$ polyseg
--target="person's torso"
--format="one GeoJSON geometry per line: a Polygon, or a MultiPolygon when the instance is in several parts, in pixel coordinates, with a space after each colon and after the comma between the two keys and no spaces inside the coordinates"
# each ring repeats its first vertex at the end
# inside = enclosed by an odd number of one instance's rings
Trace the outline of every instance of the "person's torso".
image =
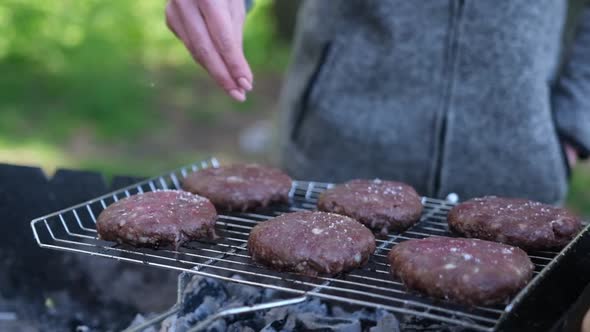
{"type": "Polygon", "coordinates": [[[564,196],[566,172],[552,118],[550,103],[550,87],[558,64],[566,7],[565,1],[543,0],[532,2],[527,0],[479,1],[470,0],[396,1],[341,0],[337,1],[307,1],[300,13],[295,55],[283,96],[283,139],[286,164],[295,176],[330,181],[340,181],[357,177],[379,177],[405,181],[415,186],[420,193],[440,197],[452,191],[465,198],[485,194],[518,195],[549,201],[559,200],[564,196]]]}

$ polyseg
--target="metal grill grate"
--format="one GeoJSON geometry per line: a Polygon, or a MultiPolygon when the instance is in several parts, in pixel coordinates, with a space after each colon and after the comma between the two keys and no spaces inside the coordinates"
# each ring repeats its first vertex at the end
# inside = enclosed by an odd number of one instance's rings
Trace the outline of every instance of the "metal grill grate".
{"type": "MultiPolygon", "coordinates": [[[[98,214],[107,206],[115,201],[134,194],[161,189],[180,189],[180,180],[190,172],[202,168],[219,166],[215,159],[188,166],[161,176],[150,179],[70,208],[33,220],[31,224],[36,240],[41,247],[80,253],[172,269],[254,286],[258,286],[369,307],[383,308],[394,312],[413,315],[483,331],[491,331],[501,318],[511,310],[515,301],[523,297],[529,287],[525,288],[510,304],[470,308],[445,301],[438,301],[406,290],[400,281],[391,277],[386,256],[390,249],[396,244],[406,240],[448,234],[446,216],[453,204],[442,200],[423,198],[424,212],[420,220],[415,226],[400,234],[390,234],[384,239],[377,240],[377,249],[366,267],[333,277],[307,277],[295,274],[275,272],[255,264],[251,261],[246,248],[249,231],[258,223],[286,212],[314,209],[318,195],[332,185],[318,182],[294,181],[290,195],[292,199],[288,206],[280,206],[254,213],[232,213],[219,215],[216,229],[221,238],[213,242],[194,241],[186,244],[177,251],[172,249],[139,249],[98,240],[95,225],[98,214]]],[[[529,254],[535,266],[535,277],[557,256],[557,252],[542,251],[529,254]]]]}

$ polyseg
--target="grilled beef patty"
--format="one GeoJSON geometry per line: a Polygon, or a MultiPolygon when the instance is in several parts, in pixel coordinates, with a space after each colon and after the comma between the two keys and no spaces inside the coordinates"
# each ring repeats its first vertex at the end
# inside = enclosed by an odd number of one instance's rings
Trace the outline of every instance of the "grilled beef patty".
{"type": "Polygon", "coordinates": [[[490,197],[477,198],[469,200],[456,206],[449,212],[448,221],[450,228],[457,233],[466,236],[515,245],[527,250],[539,250],[563,247],[579,232],[582,226],[580,219],[571,213],[564,209],[536,202],[523,199],[505,198],[489,196],[490,197]]]}
{"type": "Polygon", "coordinates": [[[206,198],[183,191],[171,190],[163,190],[134,195],[115,202],[100,213],[96,225],[99,237],[104,240],[130,244],[136,246],[156,247],[160,245],[172,244],[177,247],[183,243],[195,239],[215,237],[214,228],[217,217],[215,208],[206,198]]]}
{"type": "Polygon", "coordinates": [[[313,277],[319,273],[332,275],[359,267],[366,263],[375,249],[375,238],[371,231],[356,221],[348,217],[330,213],[305,211],[285,214],[259,224],[252,229],[248,242],[248,249],[253,260],[277,270],[298,272],[313,277]]]}
{"type": "Polygon", "coordinates": [[[503,244],[475,239],[437,237],[405,241],[393,247],[388,256],[390,261],[392,274],[397,275],[408,288],[422,292],[434,297],[447,299],[458,303],[470,305],[486,305],[503,302],[523,287],[531,278],[534,266],[525,252],[521,249],[503,244]]]}
{"type": "Polygon", "coordinates": [[[258,207],[265,207],[272,203],[288,202],[288,196],[292,183],[291,178],[278,169],[254,164],[241,164],[237,165],[225,166],[217,168],[209,168],[197,171],[187,176],[182,183],[183,189],[208,198],[217,207],[221,209],[246,211],[258,207]]]}
{"type": "Polygon", "coordinates": [[[327,190],[321,194],[318,203],[318,209],[322,211],[333,212],[351,217],[359,221],[368,227],[386,234],[390,231],[402,231],[408,228],[418,221],[421,215],[423,208],[420,197],[412,187],[404,183],[389,181],[377,180],[353,180],[327,190]]]}

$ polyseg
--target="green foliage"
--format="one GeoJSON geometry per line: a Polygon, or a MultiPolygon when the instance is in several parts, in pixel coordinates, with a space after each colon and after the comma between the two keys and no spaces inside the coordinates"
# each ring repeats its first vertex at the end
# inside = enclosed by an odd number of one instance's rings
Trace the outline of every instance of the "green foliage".
{"type": "Polygon", "coordinates": [[[570,184],[570,189],[567,202],[567,205],[575,211],[584,216],[590,216],[590,167],[587,165],[580,165],[574,169],[570,184]]]}
{"type": "MultiPolygon", "coordinates": [[[[0,5],[0,69],[2,76],[0,83],[0,135],[22,139],[65,140],[76,130],[88,130],[102,139],[111,139],[119,137],[132,137],[161,121],[161,113],[155,107],[164,90],[179,90],[194,89],[193,82],[159,82],[162,71],[174,71],[180,76],[188,72],[192,77],[204,76],[203,71],[198,69],[184,48],[167,29],[164,19],[165,1],[101,0],[60,0],[4,0],[0,5]]],[[[256,70],[282,70],[286,62],[287,48],[275,42],[272,19],[268,16],[271,2],[260,0],[249,16],[245,36],[246,51],[256,70]]],[[[182,104],[197,118],[210,117],[218,104],[228,108],[229,101],[211,101],[204,104],[215,108],[206,110],[193,100],[182,104]]],[[[213,99],[226,99],[222,92],[215,91],[213,99]]]]}
{"type": "Polygon", "coordinates": [[[244,49],[247,59],[257,72],[264,71],[282,71],[287,64],[290,51],[290,47],[283,42],[279,37],[277,31],[276,23],[272,15],[270,15],[274,1],[268,0],[256,0],[256,4],[249,14],[248,14],[244,36],[244,49]]]}

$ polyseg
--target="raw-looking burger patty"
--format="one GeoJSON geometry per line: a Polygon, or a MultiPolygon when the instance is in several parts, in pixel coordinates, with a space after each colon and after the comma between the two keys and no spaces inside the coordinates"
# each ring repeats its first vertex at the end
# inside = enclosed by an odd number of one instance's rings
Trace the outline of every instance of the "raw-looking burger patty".
{"type": "Polygon", "coordinates": [[[424,239],[405,241],[395,246],[389,253],[389,261],[391,265],[391,272],[399,277],[408,288],[422,292],[434,297],[447,299],[458,303],[470,305],[487,305],[503,302],[527,284],[532,275],[534,266],[525,252],[521,249],[503,244],[475,239],[440,237],[433,237],[424,239]]]}
{"type": "Polygon", "coordinates": [[[471,199],[456,206],[449,212],[448,221],[450,228],[457,233],[465,236],[505,243],[517,246],[527,250],[539,250],[563,247],[579,232],[582,226],[580,219],[564,209],[536,202],[523,199],[505,198],[491,196],[487,197],[471,199]]]}
{"type": "Polygon", "coordinates": [[[386,234],[390,231],[403,231],[417,222],[421,215],[423,208],[420,197],[412,187],[404,183],[379,180],[361,180],[357,179],[331,188],[321,194],[318,201],[318,210],[332,212],[352,217],[372,229],[386,234]]]}
{"type": "Polygon", "coordinates": [[[185,190],[207,197],[217,208],[228,210],[239,210],[243,211],[259,207],[265,207],[272,203],[288,202],[288,196],[292,183],[291,178],[278,169],[254,164],[238,164],[236,165],[224,166],[217,168],[209,168],[197,171],[187,176],[183,181],[182,185],[185,190]]]}
{"type": "Polygon", "coordinates": [[[319,273],[332,275],[359,267],[366,263],[375,249],[375,238],[371,231],[361,224],[351,218],[331,213],[305,211],[303,212],[287,213],[257,225],[251,231],[248,242],[248,249],[253,260],[280,271],[292,271],[315,277],[319,273]]]}
{"type": "Polygon", "coordinates": [[[163,190],[134,195],[120,200],[112,204],[102,211],[98,218],[96,225],[99,237],[104,240],[130,244],[136,246],[156,247],[160,245],[172,244],[177,247],[187,241],[204,238],[215,238],[214,227],[217,217],[216,209],[206,198],[183,191],[171,190],[163,190]]]}

